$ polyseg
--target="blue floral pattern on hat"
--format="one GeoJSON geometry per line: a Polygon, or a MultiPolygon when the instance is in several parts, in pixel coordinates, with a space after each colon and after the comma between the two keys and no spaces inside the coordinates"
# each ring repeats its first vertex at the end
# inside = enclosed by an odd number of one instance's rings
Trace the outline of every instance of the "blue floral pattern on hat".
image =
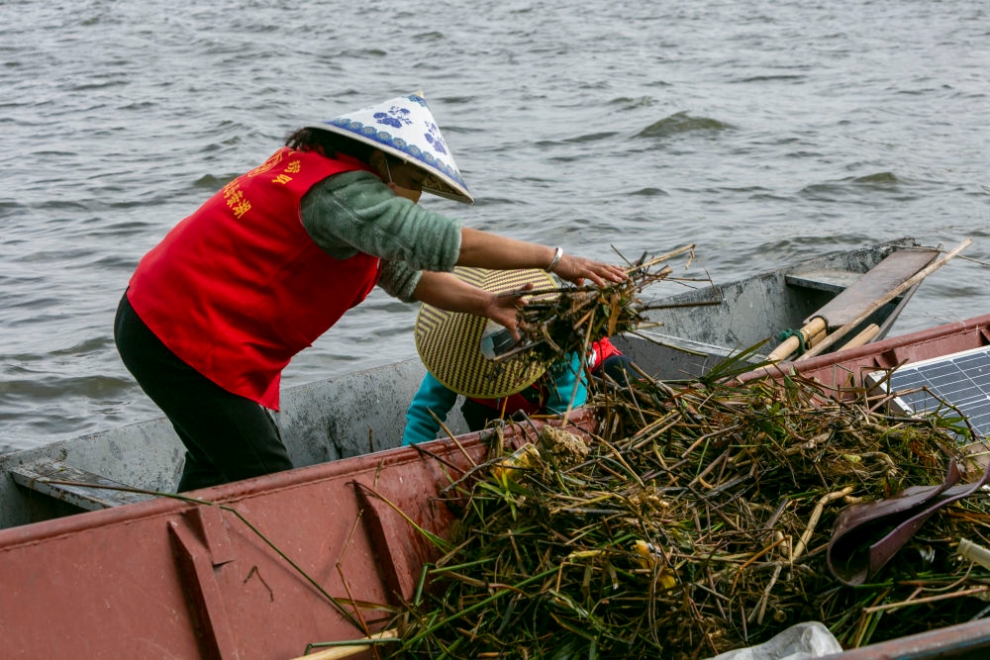
{"type": "Polygon", "coordinates": [[[412,122],[409,116],[411,112],[407,109],[396,106],[392,106],[387,112],[378,112],[373,115],[378,122],[396,128],[401,128],[403,124],[411,126],[412,122]]]}
{"type": "Polygon", "coordinates": [[[444,141],[440,135],[438,127],[433,123],[428,123],[428,131],[423,137],[429,142],[438,153],[445,154],[447,153],[444,141]]]}

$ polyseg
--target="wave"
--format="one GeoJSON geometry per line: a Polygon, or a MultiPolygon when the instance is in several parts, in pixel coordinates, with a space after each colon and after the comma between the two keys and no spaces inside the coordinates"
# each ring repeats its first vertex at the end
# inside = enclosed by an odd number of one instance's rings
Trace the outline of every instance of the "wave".
{"type": "Polygon", "coordinates": [[[685,112],[678,112],[650,125],[638,133],[636,137],[652,138],[673,136],[682,134],[703,132],[704,133],[719,132],[734,128],[731,124],[707,117],[694,117],[685,112]]]}

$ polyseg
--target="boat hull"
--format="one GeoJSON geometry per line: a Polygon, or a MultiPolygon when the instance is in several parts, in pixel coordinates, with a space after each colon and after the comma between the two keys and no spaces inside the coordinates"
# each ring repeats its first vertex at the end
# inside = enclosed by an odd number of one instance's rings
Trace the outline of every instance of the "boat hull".
{"type": "MultiPolygon", "coordinates": [[[[131,657],[294,658],[302,656],[310,643],[358,639],[386,624],[389,607],[414,598],[423,565],[439,553],[409,522],[442,536],[452,515],[438,500],[439,490],[483,459],[486,448],[478,434],[457,439],[362,455],[190,493],[200,502],[165,498],[0,531],[0,621],[6,657],[43,654],[106,658],[131,657]]],[[[885,340],[868,347],[808,360],[801,369],[818,378],[861,373],[884,365],[884,360],[915,361],[990,344],[990,315],[885,340]]],[[[990,620],[890,643],[902,659],[940,657],[940,651],[981,649],[990,644],[990,620]]],[[[526,440],[529,428],[509,427],[507,438],[511,447],[526,440]]],[[[856,650],[836,658],[887,657],[856,650]]],[[[575,422],[586,427],[592,420],[579,416],[575,422]]]]}
{"type": "MultiPolygon", "coordinates": [[[[415,598],[422,567],[441,552],[416,527],[442,537],[453,515],[439,500],[441,490],[482,460],[488,448],[477,433],[411,447],[397,447],[404,409],[424,372],[416,360],[289,391],[279,421],[297,459],[311,464],[294,470],[190,493],[188,498],[169,497],[0,529],[0,627],[5,657],[45,654],[105,658],[129,657],[298,658],[309,644],[357,639],[386,625],[392,607],[415,598]],[[360,405],[374,419],[339,416],[340,396],[360,405]]],[[[990,341],[990,315],[795,363],[807,375],[848,385],[849,375],[985,345],[990,341]]],[[[182,453],[164,419],[64,444],[54,456],[112,471],[141,460],[136,448],[168,465],[182,453]]],[[[989,623],[945,631],[898,658],[935,657],[940,645],[982,647],[990,637],[989,623]]],[[[658,375],[685,375],[681,367],[664,361],[669,349],[646,341],[632,347],[658,375]]],[[[737,328],[722,328],[734,334],[740,346],[694,343],[712,347],[711,354],[690,353],[693,368],[744,347],[752,339],[737,328]]],[[[178,470],[173,467],[151,470],[144,476],[155,490],[170,491],[178,470]]],[[[533,436],[534,429],[526,425],[507,427],[506,442],[514,448],[533,436]]],[[[15,493],[30,503],[47,497],[18,485],[15,493]]],[[[572,420],[580,428],[589,428],[594,421],[582,410],[572,420]]],[[[30,456],[3,456],[5,470],[30,456]]],[[[134,476],[115,472],[116,478],[125,482],[134,476]]],[[[787,321],[807,313],[799,309],[787,321]]]]}

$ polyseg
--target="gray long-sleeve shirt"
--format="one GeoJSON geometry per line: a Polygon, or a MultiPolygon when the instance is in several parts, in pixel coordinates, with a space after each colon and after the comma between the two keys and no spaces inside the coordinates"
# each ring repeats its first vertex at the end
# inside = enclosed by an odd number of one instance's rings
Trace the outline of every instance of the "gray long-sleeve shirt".
{"type": "Polygon", "coordinates": [[[459,256],[461,241],[461,222],[424,208],[404,198],[395,195],[379,178],[365,171],[350,171],[331,176],[315,185],[302,199],[301,214],[304,227],[315,242],[326,252],[336,259],[347,259],[360,252],[379,257],[385,261],[379,286],[389,294],[406,302],[414,301],[413,292],[424,270],[449,272],[453,270],[459,256]]]}

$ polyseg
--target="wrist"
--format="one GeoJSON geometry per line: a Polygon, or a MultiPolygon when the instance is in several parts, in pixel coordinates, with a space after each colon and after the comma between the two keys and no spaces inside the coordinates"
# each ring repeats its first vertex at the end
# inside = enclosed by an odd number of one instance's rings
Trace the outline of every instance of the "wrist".
{"type": "Polygon", "coordinates": [[[559,263],[563,256],[564,250],[559,246],[555,248],[553,257],[548,266],[546,266],[545,271],[552,273],[559,263]]]}

